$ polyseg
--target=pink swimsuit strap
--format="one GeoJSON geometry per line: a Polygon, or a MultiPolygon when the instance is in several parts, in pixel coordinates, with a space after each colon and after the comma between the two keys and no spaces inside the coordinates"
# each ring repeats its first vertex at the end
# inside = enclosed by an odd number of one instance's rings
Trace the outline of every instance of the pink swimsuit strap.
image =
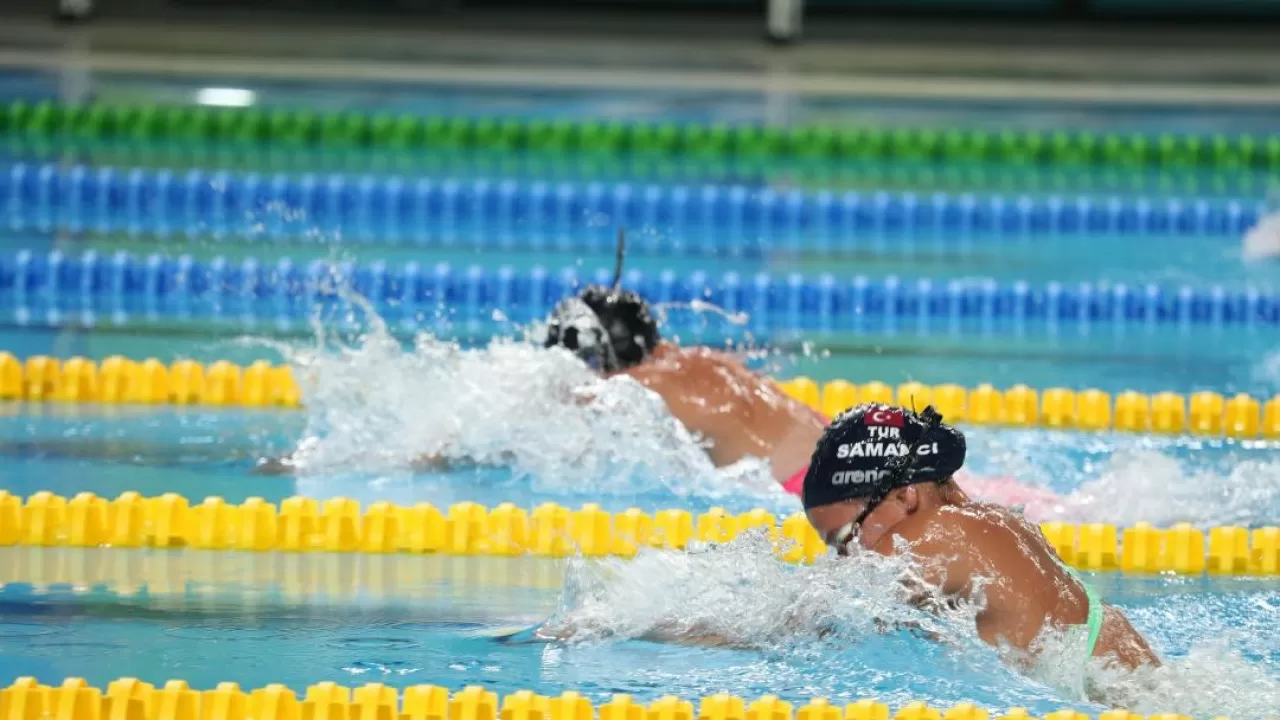
{"type": "Polygon", "coordinates": [[[807,465],[789,477],[782,487],[788,493],[796,496],[800,496],[803,488],[803,482],[808,469],[807,465]]]}
{"type": "MultiPolygon", "coordinates": [[[[800,497],[803,487],[803,482],[809,466],[807,464],[791,475],[782,485],[783,489],[790,494],[800,497]]],[[[814,413],[825,425],[830,425],[830,419],[822,413],[815,410],[814,413]]]]}

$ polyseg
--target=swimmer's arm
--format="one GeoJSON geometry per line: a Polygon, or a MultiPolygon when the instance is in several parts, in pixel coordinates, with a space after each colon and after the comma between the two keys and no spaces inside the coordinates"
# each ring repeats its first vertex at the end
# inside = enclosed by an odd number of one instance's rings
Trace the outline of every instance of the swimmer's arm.
{"type": "MultiPolygon", "coordinates": [[[[741,639],[735,640],[719,632],[701,625],[681,626],[672,624],[658,626],[641,636],[640,639],[655,642],[721,648],[748,648],[756,645],[741,639]]],[[[895,621],[891,623],[877,619],[876,624],[881,634],[896,630],[905,630],[935,641],[942,639],[934,633],[926,630],[919,623],[895,621]]],[[[825,638],[836,633],[836,627],[818,627],[813,633],[819,638],[825,638]]]]}
{"type": "MultiPolygon", "coordinates": [[[[509,463],[513,460],[514,456],[504,452],[496,462],[485,462],[472,458],[452,458],[439,454],[426,454],[412,460],[407,466],[414,472],[444,471],[463,466],[495,465],[509,463]]],[[[253,474],[267,476],[280,476],[294,474],[297,470],[296,460],[291,454],[277,458],[263,458],[258,461],[253,470],[253,474]]]]}
{"type": "Polygon", "coordinates": [[[515,454],[508,452],[501,452],[498,457],[490,460],[481,460],[470,456],[454,457],[447,457],[441,454],[429,454],[420,456],[411,462],[409,466],[413,471],[443,471],[463,467],[494,466],[509,465],[515,461],[515,454]]]}
{"type": "MultiPolygon", "coordinates": [[[[636,638],[644,641],[705,647],[740,647],[746,645],[740,641],[736,642],[701,623],[681,624],[674,621],[667,621],[656,625],[636,638]]],[[[580,629],[571,622],[549,622],[535,629],[533,636],[538,642],[566,642],[574,640],[580,629]]]]}
{"type": "MultiPolygon", "coordinates": [[[[276,458],[260,458],[252,471],[254,475],[270,476],[293,475],[298,469],[294,455],[286,455],[276,458]]],[[[415,471],[445,470],[454,466],[457,461],[438,455],[425,455],[410,461],[409,468],[415,471]]]]}
{"type": "Polygon", "coordinates": [[[886,634],[892,631],[900,631],[905,630],[915,635],[936,642],[944,641],[942,637],[933,631],[926,630],[922,624],[914,621],[898,621],[888,622],[876,617],[875,622],[878,631],[882,634],[886,634]]]}
{"type": "Polygon", "coordinates": [[[296,469],[292,455],[287,455],[276,458],[260,458],[255,465],[252,471],[252,474],[266,476],[277,476],[290,475],[294,473],[296,469]]]}
{"type": "Polygon", "coordinates": [[[745,642],[732,640],[723,634],[708,627],[701,623],[695,623],[691,625],[682,625],[672,622],[670,623],[661,623],[642,635],[639,639],[654,642],[688,645],[703,647],[729,648],[746,646],[745,642]]]}

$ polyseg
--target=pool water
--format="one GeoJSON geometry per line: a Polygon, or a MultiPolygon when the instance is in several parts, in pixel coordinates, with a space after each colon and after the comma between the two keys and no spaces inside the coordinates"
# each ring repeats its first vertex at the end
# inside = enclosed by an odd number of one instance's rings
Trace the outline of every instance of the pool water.
{"type": "MultiPolygon", "coordinates": [[[[1037,715],[1066,706],[1094,713],[1106,708],[1083,693],[1086,683],[1111,687],[1111,702],[1144,713],[1175,711],[1198,717],[1269,718],[1280,703],[1280,579],[1092,576],[1106,600],[1122,608],[1168,663],[1157,673],[1118,680],[1055,651],[1032,672],[1018,673],[974,637],[971,616],[923,616],[892,601],[892,565],[824,561],[809,569],[784,565],[750,537],[689,556],[647,552],[633,562],[611,561],[0,548],[0,682],[30,674],[49,684],[74,675],[100,686],[123,674],[158,683],[177,676],[202,689],[230,680],[248,689],[279,681],[299,690],[318,682],[488,686],[500,692],[579,690],[598,702],[622,691],[646,702],[671,693],[691,699],[716,692],[841,700],[875,697],[894,706],[922,698],[937,708],[973,701],[995,710],[1022,705],[1037,715]],[[662,614],[714,624],[742,647],[704,649],[641,640],[662,614]],[[578,643],[511,644],[494,636],[554,616],[589,620],[578,643]],[[870,621],[877,616],[923,624],[941,643],[907,631],[877,632],[870,621]]],[[[386,333],[367,333],[367,314],[341,305],[326,318],[323,344],[304,309],[286,316],[246,304],[208,308],[141,307],[113,314],[113,299],[20,294],[0,291],[0,350],[27,355],[295,361],[313,373],[305,411],[0,405],[0,489],[26,497],[34,492],[219,496],[232,503],[256,496],[277,503],[294,494],[372,502],[595,503],[612,512],[625,508],[795,512],[799,506],[751,466],[719,471],[650,404],[632,396],[616,417],[597,417],[555,401],[554,387],[586,379],[582,372],[509,341],[523,330],[485,308],[450,309],[468,317],[397,318],[394,306],[373,308],[394,321],[386,333]],[[447,426],[451,441],[480,456],[502,447],[516,454],[509,466],[409,473],[402,462],[439,443],[447,426]],[[322,437],[298,478],[254,475],[256,459],[288,453],[305,435],[322,437]]],[[[681,340],[754,348],[753,366],[781,377],[1046,387],[1237,392],[1268,398],[1280,391],[1280,346],[1270,328],[883,323],[826,332],[782,326],[748,329],[672,315],[681,340]]],[[[1097,233],[1027,237],[872,236],[843,239],[840,253],[788,252],[755,238],[734,252],[700,253],[718,239],[636,227],[627,266],[645,273],[790,274],[1076,283],[1279,289],[1280,264],[1245,261],[1238,236],[1123,237],[1097,233]]],[[[1036,521],[1268,526],[1280,520],[1280,459],[1274,442],[968,427],[970,478],[978,496],[984,479],[1009,475],[1058,493],[1059,501],[1023,509],[1036,521]]],[[[610,227],[588,218],[574,231],[585,249],[508,251],[329,237],[274,243],[260,236],[129,237],[50,229],[17,212],[0,232],[0,254],[95,251],[306,263],[313,259],[525,269],[575,267],[583,277],[612,263],[610,227]]],[[[617,117],[736,122],[761,118],[760,99],[655,93],[579,94],[280,84],[255,88],[269,106],[342,107],[534,117],[617,117]]],[[[794,108],[798,119],[910,124],[1057,126],[1216,132],[1267,129],[1267,119],[1250,113],[1079,110],[806,100],[794,108]]],[[[95,79],[99,98],[187,100],[204,82],[103,75],[95,79]]],[[[38,98],[55,94],[39,76],[0,76],[0,96],[38,98]]],[[[1256,203],[1263,181],[1234,184],[1227,196],[1256,203]]]]}
{"type": "MultiPolygon", "coordinates": [[[[1064,706],[1095,712],[1103,709],[1079,692],[1081,667],[1051,667],[1031,678],[1006,668],[961,619],[933,623],[951,642],[941,647],[907,632],[881,635],[855,622],[827,642],[779,630],[777,618],[793,611],[845,622],[883,601],[865,577],[846,577],[829,564],[802,578],[759,547],[730,548],[697,556],[699,565],[685,568],[657,551],[634,561],[512,561],[474,558],[109,551],[110,559],[70,549],[5,549],[0,561],[14,581],[0,590],[0,666],[7,675],[34,675],[49,683],[70,675],[105,684],[121,671],[157,683],[178,675],[199,688],[229,679],[250,688],[271,680],[300,688],[315,682],[460,685],[482,684],[500,692],[532,687],[547,695],[574,688],[602,702],[617,691],[648,701],[672,693],[691,698],[722,691],[749,697],[769,692],[794,701],[817,695],[850,700],[872,696],[895,705],[923,697],[939,708],[967,700],[995,708],[1024,706],[1039,714],[1064,706]],[[658,611],[704,619],[755,619],[731,629],[746,648],[710,649],[653,644],[637,637],[658,611]],[[569,645],[508,645],[491,636],[537,622],[590,596],[600,634],[569,645]],[[830,606],[802,593],[809,586],[825,587],[830,606]]],[[[129,490],[241,501],[255,495],[276,502],[296,493],[315,497],[346,496],[362,502],[519,504],[599,502],[606,510],[725,507],[733,513],[763,506],[783,515],[799,510],[794,499],[768,489],[729,486],[733,479],[708,468],[696,477],[664,474],[681,467],[678,448],[620,477],[605,463],[551,478],[515,469],[465,469],[435,474],[371,468],[320,466],[296,479],[252,475],[255,456],[285,451],[325,407],[319,404],[297,413],[66,407],[24,412],[4,426],[5,489],[24,495],[45,489],[67,496],[86,490],[108,497],[129,490]]],[[[968,428],[972,473],[980,478],[1011,474],[1061,493],[1061,506],[1027,508],[1032,519],[1132,523],[1265,526],[1280,516],[1280,469],[1272,444],[1168,437],[968,428]]],[[[1108,601],[1122,607],[1170,664],[1166,672],[1122,691],[1128,705],[1146,713],[1169,708],[1203,717],[1229,708],[1233,717],[1265,717],[1280,694],[1275,670],[1280,648],[1274,617],[1280,606],[1280,580],[1144,577],[1099,574],[1093,578],[1108,601]]],[[[399,408],[347,406],[347,421],[326,439],[341,444],[410,425],[417,399],[411,392],[399,408]]],[[[441,411],[467,418],[468,409],[445,403],[441,411]]],[[[571,464],[568,454],[528,463],[571,464]]],[[[492,395],[487,413],[502,413],[501,398],[492,395]]]]}
{"type": "MultiPolygon", "coordinates": [[[[692,698],[725,691],[748,698],[771,693],[795,701],[815,695],[850,701],[870,696],[897,706],[923,697],[937,708],[970,701],[994,708],[1022,706],[1039,715],[1066,706],[1094,713],[1105,708],[1074,695],[1070,676],[1083,668],[1052,669],[1040,680],[1009,671],[992,652],[958,627],[941,626],[954,644],[939,646],[908,633],[848,633],[824,643],[799,635],[758,641],[740,649],[690,648],[617,637],[565,645],[509,645],[492,636],[536,621],[557,609],[563,564],[543,569],[504,567],[409,567],[449,562],[439,558],[394,558],[397,568],[366,571],[352,566],[382,558],[312,555],[255,559],[269,568],[256,584],[239,568],[244,556],[216,559],[218,583],[171,581],[161,588],[119,587],[90,592],[11,585],[0,591],[0,666],[7,675],[34,675],[46,683],[73,675],[103,686],[122,672],[156,683],[178,676],[199,688],[230,680],[254,688],[267,678],[297,688],[324,681],[353,686],[375,681],[393,686],[481,684],[501,693],[534,687],[546,695],[574,689],[601,703],[619,691],[648,702],[668,693],[692,698]],[[370,574],[400,578],[403,582],[370,582],[370,574]],[[286,576],[308,577],[291,591],[286,576]]],[[[1274,708],[1278,634],[1272,617],[1280,605],[1280,588],[1272,581],[1101,577],[1098,586],[1160,650],[1169,665],[1144,688],[1131,689],[1130,706],[1143,713],[1172,706],[1191,715],[1207,715],[1230,707],[1234,717],[1263,717],[1274,708]]],[[[706,601],[729,589],[719,586],[740,560],[725,556],[715,563],[721,577],[704,578],[700,590],[685,586],[690,602],[706,601]]],[[[782,600],[775,589],[757,592],[733,586],[742,592],[726,610],[756,610],[782,600]]],[[[138,573],[179,579],[193,552],[158,560],[138,573]]]]}

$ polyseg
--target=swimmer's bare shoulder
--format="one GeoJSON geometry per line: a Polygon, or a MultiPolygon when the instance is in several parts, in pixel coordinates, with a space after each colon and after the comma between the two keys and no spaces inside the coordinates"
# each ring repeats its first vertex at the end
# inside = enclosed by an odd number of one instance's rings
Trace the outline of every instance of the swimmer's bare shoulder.
{"type": "MultiPolygon", "coordinates": [[[[1027,556],[1027,539],[1018,526],[1021,521],[1011,512],[997,506],[970,503],[962,505],[949,505],[911,516],[896,527],[894,535],[881,540],[876,550],[886,555],[895,552],[895,543],[904,541],[919,563],[922,581],[946,596],[974,601],[978,585],[975,581],[978,577],[987,579],[1024,576],[1032,559],[1027,556]]],[[[1003,583],[984,587],[985,616],[991,620],[1003,612],[1006,598],[1003,583]]],[[[932,593],[922,588],[914,588],[917,602],[926,602],[932,593]]]]}
{"type": "Polygon", "coordinates": [[[672,411],[679,417],[681,406],[687,404],[702,405],[701,401],[715,390],[715,374],[724,361],[702,348],[673,348],[663,352],[652,360],[623,371],[627,375],[664,398],[672,411]],[[689,392],[696,388],[697,392],[689,392]]]}
{"type": "Polygon", "coordinates": [[[896,554],[900,542],[905,544],[920,562],[924,581],[947,594],[967,594],[975,567],[977,556],[970,538],[978,531],[979,519],[968,513],[956,511],[949,505],[936,510],[914,514],[897,524],[893,532],[881,539],[875,548],[877,552],[887,555],[896,554]]]}
{"type": "Polygon", "coordinates": [[[719,437],[739,431],[751,408],[744,402],[743,383],[740,377],[742,366],[730,355],[706,348],[681,348],[672,346],[653,359],[625,372],[642,385],[661,396],[671,413],[691,431],[710,437],[719,437]]]}

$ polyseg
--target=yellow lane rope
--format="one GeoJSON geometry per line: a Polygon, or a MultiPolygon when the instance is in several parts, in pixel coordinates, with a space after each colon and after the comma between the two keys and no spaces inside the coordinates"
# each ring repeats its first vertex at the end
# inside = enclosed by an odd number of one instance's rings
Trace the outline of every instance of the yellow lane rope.
{"type": "MultiPolygon", "coordinates": [[[[955,384],[927,385],[911,381],[894,387],[878,381],[860,385],[837,379],[820,386],[807,376],[780,382],[783,391],[830,417],[862,402],[894,403],[922,408],[932,402],[949,421],[985,425],[1163,433],[1246,438],[1280,438],[1280,395],[1266,400],[1239,393],[1231,397],[1208,391],[1185,394],[1165,392],[1149,395],[1128,390],[1115,396],[1097,389],[1050,388],[1039,390],[1018,383],[1003,391],[987,383],[968,389],[955,384]]],[[[115,355],[98,364],[81,356],[63,360],[39,355],[20,361],[10,353],[0,352],[0,400],[35,402],[83,402],[113,404],[162,404],[298,408],[303,400],[292,368],[258,361],[244,367],[223,360],[205,364],[183,359],[168,365],[154,358],[138,361],[115,355]]]]}
{"type": "MultiPolygon", "coordinates": [[[[573,510],[548,501],[529,511],[507,502],[492,508],[466,501],[442,509],[425,502],[409,507],[380,502],[363,509],[353,499],[290,497],[277,506],[257,497],[238,505],[212,496],[195,505],[173,492],[149,499],[130,491],[111,501],[86,492],[69,499],[44,491],[23,500],[0,490],[0,545],[135,548],[139,547],[258,552],[433,553],[452,555],[565,557],[570,555],[632,557],[644,548],[684,550],[692,543],[726,543],[751,530],[768,534],[778,555],[789,562],[809,562],[827,550],[802,513],[781,519],[761,508],[737,515],[716,507],[697,515],[677,508],[648,513],[634,508],[613,514],[592,503],[573,510]]],[[[1040,525],[1047,539],[1064,561],[1082,570],[1151,573],[1171,571],[1182,574],[1280,575],[1280,527],[1248,528],[1227,526],[1202,530],[1184,522],[1164,529],[1142,522],[1126,528],[1100,523],[1075,524],[1051,522],[1040,525]]]]}
{"type": "MultiPolygon", "coordinates": [[[[235,683],[225,682],[210,690],[195,690],[184,680],[171,680],[159,688],[134,678],[120,678],[101,690],[78,678],[66,678],[59,687],[43,686],[31,677],[22,677],[0,692],[0,706],[9,712],[2,717],[27,718],[52,717],[62,720],[287,720],[326,717],[359,720],[598,720],[891,720],[1035,720],[1024,708],[1012,708],[998,714],[968,703],[941,710],[917,700],[893,709],[871,698],[841,705],[820,697],[798,706],[770,695],[750,700],[723,693],[700,698],[697,703],[667,695],[645,705],[626,694],[616,694],[596,707],[587,696],[571,690],[553,698],[525,689],[501,696],[483,686],[470,686],[453,693],[441,686],[419,685],[398,689],[374,682],[352,689],[328,681],[309,686],[301,697],[285,685],[273,684],[246,692],[235,683]]],[[[1091,716],[1067,708],[1043,715],[1044,720],[1144,720],[1142,716],[1117,709],[1091,716]]],[[[1183,715],[1155,714],[1145,720],[1190,720],[1183,715]]]]}

